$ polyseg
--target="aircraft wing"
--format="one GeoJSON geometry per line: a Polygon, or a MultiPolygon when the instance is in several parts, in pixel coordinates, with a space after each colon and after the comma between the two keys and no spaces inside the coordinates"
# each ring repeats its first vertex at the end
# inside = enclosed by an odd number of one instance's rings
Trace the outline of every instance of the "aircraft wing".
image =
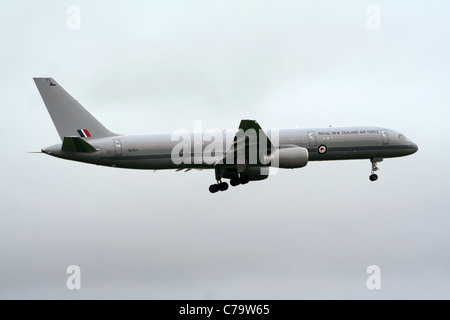
{"type": "Polygon", "coordinates": [[[243,165],[247,166],[248,164],[265,165],[260,162],[260,155],[263,151],[266,156],[272,153],[270,152],[275,149],[275,147],[261,127],[255,120],[241,120],[238,131],[235,135],[233,145],[215,162],[214,166],[230,166],[243,165]],[[242,163],[241,164],[242,160],[246,162],[242,163]]]}
{"type": "Polygon", "coordinates": [[[269,147],[273,147],[273,150],[275,147],[267,136],[263,129],[261,127],[257,122],[256,120],[241,120],[239,127],[240,132],[241,130],[245,132],[250,129],[254,129],[256,133],[258,138],[258,142],[265,140],[266,145],[269,147]],[[260,140],[260,138],[262,139],[264,140],[260,140]]]}

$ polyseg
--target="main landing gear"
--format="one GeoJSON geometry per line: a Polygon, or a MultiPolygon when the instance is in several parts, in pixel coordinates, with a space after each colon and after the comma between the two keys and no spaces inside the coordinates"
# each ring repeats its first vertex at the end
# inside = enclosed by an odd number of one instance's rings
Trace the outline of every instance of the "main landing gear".
{"type": "Polygon", "coordinates": [[[216,184],[214,184],[209,187],[209,191],[212,193],[217,193],[219,191],[226,191],[229,187],[228,183],[224,182],[219,182],[216,184]]]}
{"type": "Polygon", "coordinates": [[[371,175],[369,177],[370,181],[377,181],[378,179],[378,175],[374,173],[380,169],[377,167],[377,163],[383,161],[383,158],[374,158],[372,159],[371,160],[372,166],[371,175]]]}
{"type": "MultiPolygon", "coordinates": [[[[214,184],[209,187],[209,191],[212,193],[216,193],[219,191],[224,191],[228,190],[229,186],[227,182],[222,182],[219,174],[217,177],[216,175],[217,183],[218,184],[214,184]]],[[[232,178],[231,177],[230,184],[231,186],[235,187],[239,185],[243,185],[247,184],[250,180],[250,177],[241,174],[240,176],[236,176],[232,178]]]]}
{"type": "Polygon", "coordinates": [[[233,186],[234,187],[239,185],[243,185],[247,184],[250,180],[250,178],[249,177],[245,175],[241,175],[240,177],[236,176],[236,177],[231,178],[230,182],[231,186],[233,186]]]}

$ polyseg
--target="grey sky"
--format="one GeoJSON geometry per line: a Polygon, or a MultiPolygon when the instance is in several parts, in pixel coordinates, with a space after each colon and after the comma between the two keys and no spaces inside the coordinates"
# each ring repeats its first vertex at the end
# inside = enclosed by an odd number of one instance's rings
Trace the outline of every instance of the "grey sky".
{"type": "Polygon", "coordinates": [[[319,298],[450,298],[450,213],[448,152],[449,90],[450,3],[446,1],[216,1],[74,1],[0,1],[0,124],[3,130],[0,197],[0,298],[251,298],[278,299],[319,298]],[[370,161],[309,163],[304,169],[281,171],[270,179],[211,196],[207,189],[214,179],[213,171],[181,173],[122,170],[65,161],[43,155],[27,153],[60,141],[31,77],[52,76],[108,128],[121,133],[170,132],[179,128],[193,130],[194,121],[202,120],[204,128],[235,129],[242,118],[256,119],[264,128],[376,125],[400,130],[420,146],[419,152],[411,157],[387,160],[380,164],[380,179],[375,183],[369,182],[370,161]],[[66,268],[73,263],[82,269],[82,291],[68,291],[66,268]],[[382,270],[382,289],[370,291],[366,286],[366,268],[375,263],[382,270]],[[81,8],[81,30],[68,30],[66,8],[73,3],[81,8]],[[367,7],[374,4],[381,8],[381,31],[366,28],[367,7]]]}

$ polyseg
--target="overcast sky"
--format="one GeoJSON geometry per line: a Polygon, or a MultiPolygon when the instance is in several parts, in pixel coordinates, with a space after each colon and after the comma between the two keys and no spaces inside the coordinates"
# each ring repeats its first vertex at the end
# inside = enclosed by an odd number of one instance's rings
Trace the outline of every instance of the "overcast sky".
{"type": "Polygon", "coordinates": [[[53,1],[0,1],[0,124],[3,131],[0,196],[0,298],[107,298],[192,299],[427,298],[450,299],[450,211],[449,182],[450,58],[449,1],[53,1]],[[378,182],[369,182],[370,161],[315,162],[302,169],[281,171],[270,179],[211,195],[207,187],[214,182],[214,171],[137,171],[93,166],[25,152],[61,142],[31,77],[52,76],[111,131],[132,135],[194,128],[194,121],[203,121],[203,129],[236,129],[242,118],[256,119],[265,128],[277,128],[373,125],[399,130],[419,145],[419,152],[407,158],[388,159],[381,163],[378,182]],[[80,265],[82,289],[70,291],[66,287],[68,265],[80,265]],[[381,290],[367,290],[367,266],[378,265],[381,269],[381,290]],[[381,13],[381,30],[367,28],[368,6],[377,5],[381,13]],[[68,29],[68,6],[77,5],[81,11],[80,29],[68,29]]]}

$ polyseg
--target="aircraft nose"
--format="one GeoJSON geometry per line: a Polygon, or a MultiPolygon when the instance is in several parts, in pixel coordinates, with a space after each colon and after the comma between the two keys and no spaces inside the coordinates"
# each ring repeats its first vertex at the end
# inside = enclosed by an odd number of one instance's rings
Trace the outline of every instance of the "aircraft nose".
{"type": "Polygon", "coordinates": [[[411,145],[409,145],[410,148],[412,152],[410,153],[412,154],[417,152],[418,151],[418,147],[417,144],[416,144],[412,142],[411,141],[411,145]]]}

